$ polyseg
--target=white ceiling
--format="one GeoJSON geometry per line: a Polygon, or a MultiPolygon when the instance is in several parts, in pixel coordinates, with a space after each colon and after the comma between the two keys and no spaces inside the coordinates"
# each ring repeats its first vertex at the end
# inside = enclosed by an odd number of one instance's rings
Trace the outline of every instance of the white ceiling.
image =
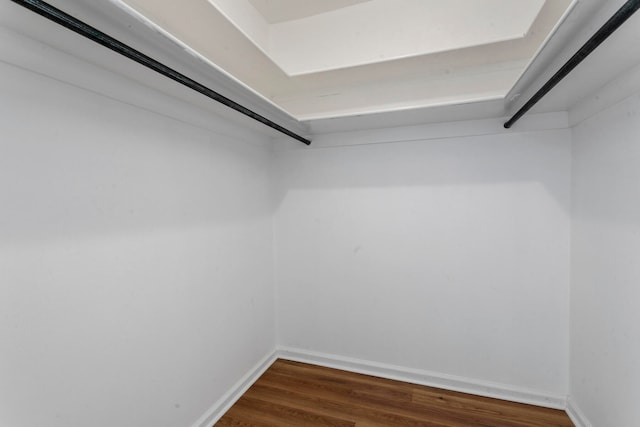
{"type": "Polygon", "coordinates": [[[373,0],[366,1],[338,0],[184,0],[177,2],[166,0],[112,0],[125,3],[162,30],[261,97],[297,119],[306,121],[456,104],[503,99],[522,74],[570,5],[572,0],[373,0]]]}
{"type": "Polygon", "coordinates": [[[289,77],[300,76],[414,57],[525,38],[544,4],[544,0],[529,0],[517,2],[510,0],[486,0],[471,2],[467,0],[374,0],[313,15],[309,13],[306,17],[290,21],[271,24],[257,11],[251,8],[251,0],[209,0],[228,20],[278,66],[289,77]]]}
{"type": "Polygon", "coordinates": [[[270,24],[279,23],[303,18],[347,7],[356,4],[365,2],[371,0],[273,0],[248,0],[251,4],[265,19],[270,24]]]}

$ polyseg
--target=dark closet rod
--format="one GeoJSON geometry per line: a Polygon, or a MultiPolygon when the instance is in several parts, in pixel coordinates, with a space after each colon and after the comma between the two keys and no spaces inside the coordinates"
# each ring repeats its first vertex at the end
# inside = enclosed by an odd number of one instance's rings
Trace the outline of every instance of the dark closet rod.
{"type": "Polygon", "coordinates": [[[566,76],[629,18],[640,8],[640,0],[628,0],[583,46],[530,98],[503,126],[508,129],[517,121],[566,76]]]}
{"type": "Polygon", "coordinates": [[[203,85],[150,57],[87,24],[41,0],[11,0],[16,3],[93,41],[148,68],[161,74],[228,107],[305,144],[309,145],[311,141],[287,129],[234,101],[203,85]]]}

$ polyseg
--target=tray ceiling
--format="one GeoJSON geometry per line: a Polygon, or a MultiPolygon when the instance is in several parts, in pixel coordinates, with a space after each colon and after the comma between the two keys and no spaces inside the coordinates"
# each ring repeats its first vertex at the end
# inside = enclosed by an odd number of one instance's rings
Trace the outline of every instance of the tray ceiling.
{"type": "Polygon", "coordinates": [[[544,44],[572,3],[568,0],[369,0],[187,0],[179,2],[164,0],[113,0],[128,5],[146,19],[255,93],[300,120],[312,120],[503,99],[544,44]]]}

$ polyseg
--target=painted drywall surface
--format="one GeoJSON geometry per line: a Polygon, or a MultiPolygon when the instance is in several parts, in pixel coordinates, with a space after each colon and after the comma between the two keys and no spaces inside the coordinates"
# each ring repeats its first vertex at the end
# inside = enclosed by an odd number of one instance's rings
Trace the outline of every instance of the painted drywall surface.
{"type": "Polygon", "coordinates": [[[269,153],[263,141],[250,144],[123,104],[0,62],[0,242],[0,425],[16,427],[43,425],[55,427],[160,426],[189,426],[275,346],[272,259],[272,208],[269,190],[269,153]]]}
{"type": "MultiPolygon", "coordinates": [[[[279,344],[295,348],[367,360],[557,395],[567,394],[568,370],[569,202],[570,133],[567,129],[402,142],[278,152],[275,163],[278,172],[279,204],[276,214],[276,264],[279,344]]],[[[451,123],[451,134],[464,125],[451,123]]]]}
{"type": "Polygon", "coordinates": [[[571,398],[593,426],[622,427],[640,425],[640,310],[640,201],[640,88],[636,79],[635,94],[585,120],[573,129],[572,243],[571,320],[571,398]]]}

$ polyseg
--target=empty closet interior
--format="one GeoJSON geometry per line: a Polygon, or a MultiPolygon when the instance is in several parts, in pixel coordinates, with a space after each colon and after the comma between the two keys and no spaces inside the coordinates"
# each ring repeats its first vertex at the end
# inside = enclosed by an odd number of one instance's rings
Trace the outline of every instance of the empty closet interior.
{"type": "Polygon", "coordinates": [[[99,427],[212,427],[272,363],[305,363],[566,411],[576,427],[628,427],[640,425],[640,120],[640,1],[634,0],[316,0],[105,0],[2,0],[0,10],[0,426],[99,427]]]}

